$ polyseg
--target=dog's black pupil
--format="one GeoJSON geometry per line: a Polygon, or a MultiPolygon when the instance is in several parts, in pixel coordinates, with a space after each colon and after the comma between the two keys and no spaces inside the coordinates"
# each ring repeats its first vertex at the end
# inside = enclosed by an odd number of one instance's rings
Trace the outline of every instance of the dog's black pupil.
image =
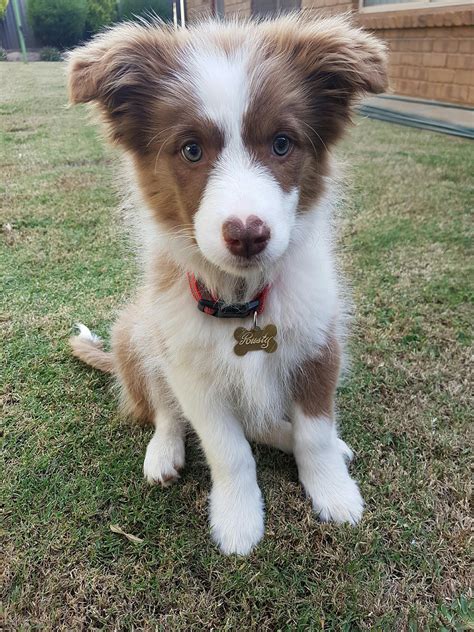
{"type": "Polygon", "coordinates": [[[189,143],[184,146],[182,151],[184,155],[189,161],[194,162],[199,161],[202,156],[202,150],[200,146],[196,143],[189,143]]]}
{"type": "Polygon", "coordinates": [[[275,138],[273,145],[274,152],[278,155],[283,156],[288,152],[290,146],[290,142],[287,136],[280,136],[275,138]]]}

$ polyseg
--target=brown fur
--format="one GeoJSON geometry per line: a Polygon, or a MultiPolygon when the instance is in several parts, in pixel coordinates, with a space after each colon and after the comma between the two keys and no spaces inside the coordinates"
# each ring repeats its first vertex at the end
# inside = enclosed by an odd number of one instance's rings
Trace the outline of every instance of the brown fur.
{"type": "Polygon", "coordinates": [[[70,343],[73,355],[82,361],[99,370],[106,373],[115,373],[115,366],[114,357],[112,353],[103,350],[101,341],[86,340],[78,336],[70,337],[70,343]]]}
{"type": "Polygon", "coordinates": [[[304,413],[310,417],[316,417],[324,415],[332,419],[334,412],[334,398],[339,375],[341,360],[341,350],[340,345],[336,339],[332,338],[317,357],[307,360],[301,367],[294,379],[294,394],[295,400],[301,407],[304,413]]]}
{"type": "Polygon", "coordinates": [[[165,130],[170,126],[174,131],[158,132],[158,137],[149,144],[154,148],[151,154],[136,154],[135,163],[141,190],[150,206],[155,212],[157,219],[170,228],[190,225],[197,210],[211,170],[224,144],[223,134],[211,123],[202,119],[198,112],[181,112],[179,125],[172,125],[178,103],[173,108],[163,107],[157,112],[155,129],[165,130]],[[182,146],[189,141],[199,142],[203,150],[203,157],[198,163],[191,163],[184,158],[181,153],[182,146]],[[170,140],[161,140],[168,134],[170,140]]]}
{"type": "Polygon", "coordinates": [[[138,315],[135,306],[131,304],[121,315],[119,319],[113,327],[111,341],[117,368],[117,372],[122,388],[122,402],[125,413],[142,423],[153,423],[153,408],[143,371],[143,360],[132,340],[133,322],[138,315]]]}

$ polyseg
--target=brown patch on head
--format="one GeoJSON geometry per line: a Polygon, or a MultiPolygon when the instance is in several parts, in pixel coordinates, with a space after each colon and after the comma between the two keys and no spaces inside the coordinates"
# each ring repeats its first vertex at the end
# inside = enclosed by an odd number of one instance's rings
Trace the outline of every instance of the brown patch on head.
{"type": "MultiPolygon", "coordinates": [[[[300,83],[309,117],[305,122],[313,128],[312,142],[315,146],[325,148],[339,139],[350,118],[350,107],[356,98],[364,93],[381,93],[387,88],[386,57],[385,46],[381,41],[358,28],[353,28],[345,17],[336,17],[317,20],[291,17],[261,26],[273,55],[280,56],[287,61],[293,72],[299,75],[300,83]]],[[[286,74],[279,80],[285,82],[286,74]]]]}
{"type": "Polygon", "coordinates": [[[171,228],[190,225],[194,214],[197,210],[210,172],[224,142],[222,132],[200,113],[189,92],[189,82],[180,60],[183,48],[190,38],[190,33],[155,24],[121,25],[98,37],[89,44],[72,52],[69,58],[69,99],[74,103],[91,101],[97,104],[113,141],[125,147],[132,155],[141,192],[158,219],[171,228]],[[187,163],[181,153],[182,145],[191,141],[199,143],[203,150],[202,160],[195,164],[187,163]]]}
{"type": "Polygon", "coordinates": [[[323,176],[328,174],[326,146],[320,143],[315,143],[311,112],[303,86],[303,78],[301,72],[293,67],[289,61],[270,53],[268,57],[257,63],[255,76],[251,82],[251,95],[249,107],[243,119],[243,136],[244,142],[256,160],[268,169],[284,191],[288,192],[296,187],[300,188],[300,204],[303,208],[316,200],[324,190],[323,176]],[[286,156],[276,156],[272,148],[274,139],[280,135],[287,136],[293,145],[286,156]]]}
{"type": "Polygon", "coordinates": [[[346,19],[340,17],[313,21],[304,17],[291,16],[258,26],[263,41],[261,49],[255,59],[250,104],[244,120],[243,136],[246,143],[258,160],[270,170],[285,191],[300,186],[300,206],[303,210],[315,202],[324,190],[324,176],[329,174],[328,154],[331,147],[341,136],[350,120],[351,108],[356,97],[365,92],[379,93],[387,87],[385,47],[379,40],[350,25],[346,19]],[[292,152],[283,158],[273,155],[271,149],[273,137],[281,133],[286,134],[295,142],[292,152]]]}
{"type": "MultiPolygon", "coordinates": [[[[174,105],[161,104],[156,109],[155,137],[150,141],[148,153],[136,153],[135,158],[136,171],[142,193],[158,219],[169,227],[191,227],[194,215],[197,211],[210,174],[224,143],[223,133],[212,123],[203,118],[201,114],[190,106],[180,116],[179,124],[173,126],[172,121],[176,114],[178,103],[174,105]],[[181,152],[184,145],[191,142],[199,144],[202,151],[202,158],[196,163],[188,162],[181,152]]],[[[175,98],[179,102],[179,93],[175,98]]]]}
{"type": "Polygon", "coordinates": [[[302,364],[294,378],[294,400],[299,404],[306,415],[313,417],[324,415],[330,417],[334,415],[334,398],[339,375],[341,359],[341,350],[339,342],[335,338],[331,338],[326,346],[315,358],[307,360],[302,364]]]}

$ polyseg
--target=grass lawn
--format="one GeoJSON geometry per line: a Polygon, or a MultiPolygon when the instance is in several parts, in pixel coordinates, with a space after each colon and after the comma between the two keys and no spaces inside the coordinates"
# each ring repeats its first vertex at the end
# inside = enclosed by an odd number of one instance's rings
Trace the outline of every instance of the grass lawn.
{"type": "Polygon", "coordinates": [[[146,629],[181,630],[355,630],[453,629],[473,621],[469,603],[468,508],[470,451],[468,446],[470,330],[469,236],[474,144],[469,141],[361,119],[338,152],[352,166],[343,220],[341,248],[356,302],[351,373],[339,391],[339,414],[343,435],[359,456],[352,467],[368,507],[359,527],[319,525],[302,493],[292,458],[263,447],[255,447],[259,479],[268,509],[265,538],[250,558],[221,557],[209,539],[206,512],[210,477],[195,439],[189,439],[187,467],[179,484],[166,490],[148,487],[142,479],[142,462],[150,432],[119,418],[114,389],[108,378],[75,362],[66,342],[76,319],[89,324],[105,336],[115,313],[133,286],[134,264],[114,216],[114,156],[87,120],[84,108],[65,110],[64,67],[56,63],[0,64],[1,106],[1,271],[1,397],[3,408],[3,607],[6,630],[146,629]],[[138,544],[110,530],[112,524],[142,539],[138,544]]]}

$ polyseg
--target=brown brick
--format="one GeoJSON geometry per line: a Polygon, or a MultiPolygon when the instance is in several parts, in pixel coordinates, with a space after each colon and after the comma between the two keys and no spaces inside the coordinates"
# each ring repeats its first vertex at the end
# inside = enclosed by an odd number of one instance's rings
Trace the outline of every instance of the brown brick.
{"type": "Polygon", "coordinates": [[[448,68],[463,69],[474,71],[474,57],[469,55],[454,54],[456,55],[448,55],[446,65],[448,68]]]}
{"type": "Polygon", "coordinates": [[[429,39],[408,39],[401,42],[403,47],[401,50],[413,52],[431,52],[433,44],[433,40],[429,39]]]}
{"type": "Polygon", "coordinates": [[[444,27],[440,28],[427,29],[426,32],[431,33],[434,38],[439,39],[444,38],[457,37],[458,32],[459,28],[457,27],[444,27]]]}
{"type": "Polygon", "coordinates": [[[429,78],[429,74],[431,71],[425,68],[421,68],[420,66],[410,66],[405,70],[407,71],[404,76],[408,79],[417,79],[420,81],[425,81],[429,78]]]}
{"type": "Polygon", "coordinates": [[[458,51],[459,43],[457,39],[438,39],[433,42],[433,52],[450,53],[455,53],[458,51]]]}
{"type": "Polygon", "coordinates": [[[443,53],[431,53],[423,55],[423,65],[430,67],[443,67],[446,65],[447,55],[443,53]]]}
{"type": "Polygon", "coordinates": [[[401,53],[391,53],[389,56],[389,62],[394,65],[398,65],[401,64],[401,53]]]}
{"type": "Polygon", "coordinates": [[[448,86],[445,84],[441,84],[433,83],[432,82],[431,87],[432,85],[431,92],[435,99],[440,100],[448,100],[449,97],[448,92],[448,86]]]}
{"type": "Polygon", "coordinates": [[[468,10],[464,10],[466,11],[453,12],[453,23],[457,26],[467,25],[472,25],[473,20],[472,16],[472,12],[468,10]]]}
{"type": "Polygon", "coordinates": [[[459,41],[459,45],[458,47],[459,53],[473,53],[474,55],[474,35],[471,39],[463,40],[459,41]]]}
{"type": "Polygon", "coordinates": [[[423,57],[419,54],[415,53],[403,53],[401,56],[401,60],[400,60],[403,65],[421,65],[422,60],[425,56],[424,54],[423,57]]]}
{"type": "Polygon", "coordinates": [[[434,82],[445,83],[449,83],[453,81],[455,75],[455,71],[453,69],[439,68],[428,69],[428,80],[434,82]]]}
{"type": "Polygon", "coordinates": [[[464,103],[468,101],[469,95],[469,86],[452,84],[445,86],[444,97],[439,97],[448,100],[452,100],[464,103]]]}
{"type": "Polygon", "coordinates": [[[453,82],[457,84],[472,86],[474,85],[474,72],[463,70],[453,70],[454,74],[453,82]]]}
{"type": "Polygon", "coordinates": [[[388,73],[390,77],[402,77],[403,75],[402,73],[403,69],[401,66],[397,65],[391,65],[390,63],[388,73]]]}
{"type": "Polygon", "coordinates": [[[428,99],[435,99],[437,98],[435,92],[436,86],[439,84],[427,83],[425,84],[424,85],[423,96],[428,99]]]}
{"type": "Polygon", "coordinates": [[[473,105],[474,107],[474,87],[469,87],[467,102],[469,105],[473,105]]]}
{"type": "Polygon", "coordinates": [[[455,29],[455,33],[453,33],[453,35],[459,38],[472,38],[473,36],[474,30],[473,26],[461,26],[463,27],[458,27],[455,29]]]}

